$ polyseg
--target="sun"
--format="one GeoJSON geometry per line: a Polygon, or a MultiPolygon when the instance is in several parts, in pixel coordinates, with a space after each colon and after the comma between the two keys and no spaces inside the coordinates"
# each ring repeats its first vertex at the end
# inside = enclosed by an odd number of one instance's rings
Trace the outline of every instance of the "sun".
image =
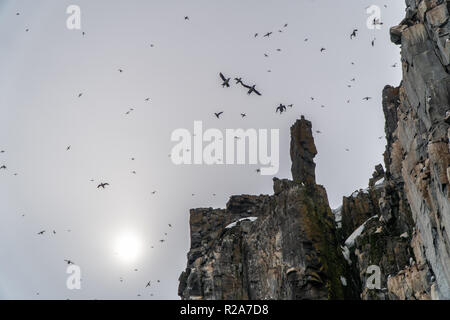
{"type": "Polygon", "coordinates": [[[120,260],[124,262],[134,262],[140,255],[142,251],[142,244],[139,238],[136,234],[129,232],[125,232],[118,236],[116,240],[115,247],[115,251],[120,260]]]}

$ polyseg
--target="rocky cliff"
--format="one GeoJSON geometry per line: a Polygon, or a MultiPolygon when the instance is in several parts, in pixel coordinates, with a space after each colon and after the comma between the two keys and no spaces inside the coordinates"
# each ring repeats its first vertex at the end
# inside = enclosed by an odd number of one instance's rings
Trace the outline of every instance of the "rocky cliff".
{"type": "Polygon", "coordinates": [[[428,0],[407,0],[406,18],[398,26],[391,28],[391,40],[401,46],[403,80],[398,88],[387,86],[383,91],[383,109],[386,120],[385,128],[387,143],[384,159],[385,165],[376,167],[367,189],[357,191],[344,199],[341,207],[332,211],[329,206],[325,189],[315,183],[315,165],[313,159],[317,152],[311,132],[311,123],[303,118],[295,123],[291,130],[292,181],[274,179],[274,194],[257,196],[233,196],[224,209],[191,209],[191,244],[186,271],[180,276],[179,295],[184,299],[450,299],[450,154],[449,149],[450,127],[450,23],[449,19],[450,1],[428,0]]]}

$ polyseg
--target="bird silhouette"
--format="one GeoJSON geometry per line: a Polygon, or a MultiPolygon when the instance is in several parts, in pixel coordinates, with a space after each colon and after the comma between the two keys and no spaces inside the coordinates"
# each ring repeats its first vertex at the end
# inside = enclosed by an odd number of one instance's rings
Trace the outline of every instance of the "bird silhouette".
{"type": "Polygon", "coordinates": [[[6,165],[2,165],[0,168],[1,171],[2,169],[5,170],[7,169],[6,165]]]}
{"type": "Polygon", "coordinates": [[[219,119],[220,119],[220,117],[223,113],[224,112],[220,112],[218,113],[214,113],[215,116],[219,119]]]}
{"type": "Polygon", "coordinates": [[[145,288],[150,287],[151,287],[151,281],[149,281],[146,286],[145,288]]]}
{"type": "Polygon", "coordinates": [[[221,73],[219,74],[221,79],[222,79],[223,83],[222,82],[222,87],[230,87],[230,86],[229,82],[231,78],[227,78],[221,73]]]}
{"type": "Polygon", "coordinates": [[[64,260],[68,265],[72,265],[75,263],[70,260],[64,260]]]}
{"type": "Polygon", "coordinates": [[[286,106],[282,104],[280,104],[276,109],[276,113],[280,112],[280,114],[281,114],[286,111],[286,106]]]}
{"type": "Polygon", "coordinates": [[[368,96],[366,97],[365,97],[362,99],[367,101],[373,98],[368,96]]]}
{"type": "Polygon", "coordinates": [[[248,95],[252,95],[250,94],[254,93],[260,96],[263,95],[258,91],[256,89],[256,85],[250,86],[243,84],[244,87],[248,89],[249,89],[248,94],[248,95]]]}
{"type": "Polygon", "coordinates": [[[245,113],[241,113],[241,117],[243,118],[247,116],[245,113]]]}
{"type": "Polygon", "coordinates": [[[97,187],[97,189],[103,188],[104,189],[107,187],[105,186],[109,186],[109,183],[100,183],[97,187]]]}
{"type": "Polygon", "coordinates": [[[265,34],[264,37],[265,37],[269,38],[273,33],[274,32],[269,32],[265,34]]]}
{"type": "Polygon", "coordinates": [[[350,39],[352,39],[357,36],[358,29],[354,29],[350,36],[350,39]]]}
{"type": "Polygon", "coordinates": [[[236,82],[236,84],[240,84],[243,85],[243,83],[242,78],[236,78],[234,79],[236,82]]]}
{"type": "Polygon", "coordinates": [[[320,50],[320,52],[325,52],[326,50],[327,49],[322,47],[320,50]]]}
{"type": "Polygon", "coordinates": [[[45,235],[43,234],[47,231],[44,230],[37,233],[39,235],[45,235]]]}

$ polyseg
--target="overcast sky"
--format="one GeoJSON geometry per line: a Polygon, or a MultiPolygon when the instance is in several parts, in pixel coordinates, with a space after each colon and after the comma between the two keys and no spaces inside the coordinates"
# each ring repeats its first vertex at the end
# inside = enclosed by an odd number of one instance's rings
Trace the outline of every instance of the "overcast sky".
{"type": "Polygon", "coordinates": [[[302,114],[312,121],[318,152],[316,174],[318,182],[326,187],[331,207],[339,207],[343,196],[366,186],[376,164],[381,163],[385,145],[381,93],[386,84],[399,85],[402,70],[391,66],[400,61],[399,48],[389,42],[389,27],[398,24],[404,16],[404,1],[376,0],[215,1],[207,0],[178,1],[130,0],[126,1],[0,0],[0,151],[0,165],[8,166],[0,174],[0,299],[177,299],[178,277],[185,267],[189,244],[189,209],[199,207],[224,207],[231,194],[272,194],[272,177],[256,174],[257,166],[175,166],[168,156],[174,144],[169,137],[178,128],[193,130],[194,120],[202,120],[204,128],[280,129],[280,170],[276,177],[290,179],[289,128],[302,114]],[[222,89],[219,72],[231,77],[239,76],[260,90],[263,96],[249,95],[239,86],[222,89]],[[65,259],[70,259],[82,269],[82,289],[70,291],[66,286],[67,273],[65,259]],[[380,5],[383,24],[381,30],[368,30],[366,6],[380,5]],[[81,7],[81,30],[68,30],[66,8],[73,4],[81,7]],[[281,103],[295,105],[282,115],[276,114],[275,109],[281,103]],[[123,257],[121,246],[136,251],[134,257],[123,257]],[[100,181],[111,184],[104,190],[96,189],[100,181]],[[354,27],[359,30],[356,39],[349,40],[354,27]],[[213,113],[224,111],[219,121],[213,113]],[[270,39],[261,36],[273,30],[270,39]],[[127,234],[130,241],[120,242],[127,234]],[[374,99],[362,101],[367,95],[374,99]],[[149,280],[152,287],[144,288],[149,280]]]}

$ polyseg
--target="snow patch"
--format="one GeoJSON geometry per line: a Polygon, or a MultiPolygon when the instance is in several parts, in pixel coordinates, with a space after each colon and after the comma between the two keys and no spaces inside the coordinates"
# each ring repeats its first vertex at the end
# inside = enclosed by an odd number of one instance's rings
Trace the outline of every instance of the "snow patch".
{"type": "Polygon", "coordinates": [[[344,276],[340,276],[340,279],[343,286],[347,286],[347,281],[345,277],[344,276]]]}
{"type": "Polygon", "coordinates": [[[345,242],[345,246],[349,248],[353,247],[356,239],[357,238],[361,235],[365,228],[366,223],[367,223],[371,220],[378,217],[379,216],[375,215],[367,220],[350,235],[345,242]]]}
{"type": "Polygon", "coordinates": [[[236,221],[226,226],[225,229],[230,229],[234,227],[238,224],[238,222],[246,221],[250,221],[253,222],[259,218],[256,217],[245,217],[247,218],[243,218],[236,221]]]}
{"type": "Polygon", "coordinates": [[[350,266],[352,263],[352,262],[350,258],[350,251],[348,247],[346,246],[341,246],[342,253],[345,259],[348,263],[350,266]]]}

